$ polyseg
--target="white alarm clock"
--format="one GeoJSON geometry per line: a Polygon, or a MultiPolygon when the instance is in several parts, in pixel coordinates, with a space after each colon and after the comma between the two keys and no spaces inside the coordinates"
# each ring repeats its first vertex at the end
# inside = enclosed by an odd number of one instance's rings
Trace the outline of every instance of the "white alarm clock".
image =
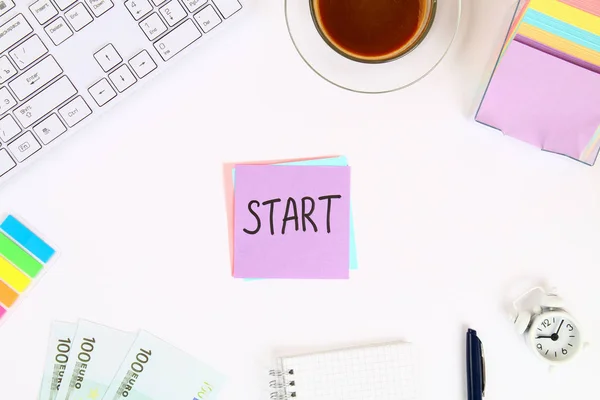
{"type": "Polygon", "coordinates": [[[580,326],[576,319],[565,310],[563,300],[557,295],[553,293],[547,293],[541,288],[537,287],[520,296],[513,304],[515,311],[513,315],[513,321],[518,333],[525,335],[527,344],[538,357],[552,366],[561,365],[571,361],[579,355],[585,346],[580,326]],[[516,303],[521,299],[535,290],[543,291],[539,305],[531,311],[518,310],[516,303]]]}

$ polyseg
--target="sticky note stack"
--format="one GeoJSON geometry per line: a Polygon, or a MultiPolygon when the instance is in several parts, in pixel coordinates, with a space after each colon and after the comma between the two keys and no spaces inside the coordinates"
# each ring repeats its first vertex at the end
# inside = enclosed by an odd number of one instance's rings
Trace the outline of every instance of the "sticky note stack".
{"type": "Polygon", "coordinates": [[[231,198],[228,209],[230,216],[230,247],[232,251],[232,269],[234,277],[248,279],[349,279],[349,270],[357,268],[356,249],[350,201],[350,168],[345,157],[326,158],[290,161],[274,163],[249,163],[231,165],[231,190],[227,196],[231,198]]]}
{"type": "Polygon", "coordinates": [[[188,354],[146,331],[128,332],[85,320],[81,320],[76,323],[55,321],[51,327],[43,376],[38,398],[51,400],[88,399],[102,400],[131,399],[131,400],[216,399],[225,382],[225,378],[222,374],[188,354]]]}
{"type": "Polygon", "coordinates": [[[56,255],[55,249],[42,239],[29,228],[13,216],[9,214],[0,225],[0,323],[4,322],[9,312],[14,309],[18,302],[42,275],[56,255]]]}
{"type": "Polygon", "coordinates": [[[593,165],[600,149],[600,61],[600,2],[587,0],[523,0],[520,5],[476,116],[477,121],[501,131],[505,134],[526,142],[546,151],[564,155],[589,165],[593,165]]]}

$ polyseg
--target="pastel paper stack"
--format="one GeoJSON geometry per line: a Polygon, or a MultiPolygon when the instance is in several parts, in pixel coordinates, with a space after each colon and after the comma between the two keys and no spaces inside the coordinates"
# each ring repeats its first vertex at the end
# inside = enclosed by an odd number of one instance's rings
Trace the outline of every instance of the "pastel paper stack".
{"type": "Polygon", "coordinates": [[[477,121],[501,131],[505,134],[531,144],[545,151],[561,154],[590,165],[594,164],[600,149],[600,61],[600,1],[572,0],[526,0],[521,3],[476,116],[477,121]]]}
{"type": "Polygon", "coordinates": [[[232,276],[249,280],[266,279],[348,279],[350,270],[357,269],[357,261],[354,225],[350,208],[350,168],[345,157],[340,157],[231,164],[225,166],[226,193],[232,267],[232,276]]]}

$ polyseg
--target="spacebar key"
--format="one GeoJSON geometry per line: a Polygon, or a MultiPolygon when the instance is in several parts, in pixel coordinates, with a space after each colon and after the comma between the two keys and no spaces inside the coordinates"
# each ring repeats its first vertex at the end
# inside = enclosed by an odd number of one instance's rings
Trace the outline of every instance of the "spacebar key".
{"type": "Polygon", "coordinates": [[[14,110],[15,116],[24,127],[26,128],[38,120],[77,93],[76,89],[67,77],[63,77],[45,89],[37,95],[14,110]]]}
{"type": "Polygon", "coordinates": [[[186,21],[153,45],[160,54],[165,62],[187,47],[196,40],[201,37],[201,33],[191,20],[186,21]]]}

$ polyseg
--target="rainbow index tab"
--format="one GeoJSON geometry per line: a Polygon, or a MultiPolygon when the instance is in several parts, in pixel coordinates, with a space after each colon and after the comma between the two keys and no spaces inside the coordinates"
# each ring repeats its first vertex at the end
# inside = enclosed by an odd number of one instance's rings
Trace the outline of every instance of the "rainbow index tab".
{"type": "Polygon", "coordinates": [[[0,323],[2,323],[23,297],[39,280],[47,268],[49,263],[56,257],[56,250],[31,229],[12,215],[8,215],[0,224],[0,323]]]}

